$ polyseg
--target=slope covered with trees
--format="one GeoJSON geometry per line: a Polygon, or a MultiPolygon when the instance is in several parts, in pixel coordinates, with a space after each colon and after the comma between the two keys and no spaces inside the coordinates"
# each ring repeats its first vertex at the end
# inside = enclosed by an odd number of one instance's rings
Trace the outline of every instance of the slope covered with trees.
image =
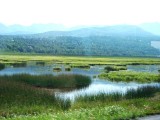
{"type": "Polygon", "coordinates": [[[134,26],[124,26],[126,27],[118,26],[113,26],[115,27],[97,28],[90,28],[82,29],[71,31],[55,31],[38,34],[30,35],[18,35],[20,36],[12,35],[1,35],[0,38],[0,51],[3,52],[9,52],[30,53],[39,53],[43,54],[62,55],[83,55],[104,56],[156,56],[160,54],[159,50],[151,46],[151,41],[153,41],[160,40],[159,37],[155,36],[150,33],[146,32],[141,29],[134,26]]]}

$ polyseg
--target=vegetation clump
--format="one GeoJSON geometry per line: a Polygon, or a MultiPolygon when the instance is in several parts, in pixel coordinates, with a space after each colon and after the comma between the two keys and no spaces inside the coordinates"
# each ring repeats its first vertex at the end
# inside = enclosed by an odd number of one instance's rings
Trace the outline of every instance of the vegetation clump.
{"type": "Polygon", "coordinates": [[[115,71],[123,70],[127,70],[127,67],[125,66],[106,66],[104,69],[106,72],[115,71]]]}
{"type": "Polygon", "coordinates": [[[121,81],[128,82],[132,81],[139,82],[160,82],[160,78],[158,74],[144,72],[140,72],[126,71],[112,71],[114,72],[104,73],[101,74],[97,77],[104,79],[110,80],[113,81],[117,81],[117,82],[121,81]]]}
{"type": "Polygon", "coordinates": [[[51,95],[47,92],[45,90],[37,89],[31,86],[26,84],[20,83],[10,80],[1,80],[0,78],[0,120],[2,116],[3,117],[7,118],[8,117],[13,117],[19,115],[36,115],[41,113],[54,111],[57,107],[58,110],[58,108],[55,97],[54,95],[51,95]]]}
{"type": "Polygon", "coordinates": [[[58,67],[57,67],[53,68],[54,73],[55,72],[59,72],[63,70],[62,69],[58,67]]]}
{"type": "Polygon", "coordinates": [[[71,71],[71,68],[70,67],[66,67],[65,70],[66,71],[71,71]]]}
{"type": "Polygon", "coordinates": [[[72,63],[71,68],[81,68],[86,69],[90,69],[90,65],[80,64],[73,64],[72,63]]]}
{"type": "Polygon", "coordinates": [[[5,68],[5,64],[0,63],[0,70],[4,69],[5,68]]]}
{"type": "Polygon", "coordinates": [[[91,82],[91,78],[87,76],[79,75],[71,75],[73,74],[67,75],[63,75],[65,74],[56,76],[50,75],[37,75],[21,74],[14,74],[16,75],[6,76],[8,75],[0,76],[0,80],[5,80],[14,81],[16,82],[28,84],[36,87],[49,88],[79,88],[88,86],[91,82]]]}

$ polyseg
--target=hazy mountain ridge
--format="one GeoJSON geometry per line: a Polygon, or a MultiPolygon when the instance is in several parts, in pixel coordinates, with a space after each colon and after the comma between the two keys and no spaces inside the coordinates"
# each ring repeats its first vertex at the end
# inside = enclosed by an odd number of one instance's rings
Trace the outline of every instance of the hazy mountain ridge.
{"type": "Polygon", "coordinates": [[[64,30],[66,29],[63,25],[59,24],[34,24],[29,26],[17,25],[19,24],[15,25],[6,26],[2,24],[0,24],[0,34],[5,35],[14,35],[29,34],[42,33],[47,31],[60,30],[64,30]]]}
{"type": "MultiPolygon", "coordinates": [[[[65,25],[57,24],[35,24],[28,26],[18,25],[18,24],[7,26],[1,23],[0,24],[0,34],[3,35],[12,35],[31,34],[44,33],[46,34],[48,32],[54,31],[53,33],[54,35],[54,32],[57,33],[63,32],[64,36],[66,31],[67,36],[70,32],[70,34],[75,34],[74,32],[80,32],[76,35],[82,36],[82,34],[78,34],[81,33],[83,33],[83,31],[88,31],[88,36],[92,29],[92,33],[97,34],[99,34],[100,31],[102,35],[102,33],[102,28],[105,32],[104,33],[108,34],[109,32],[118,31],[125,27],[126,28],[122,30],[125,30],[127,31],[125,32],[132,34],[133,28],[135,31],[139,31],[140,29],[146,32],[149,32],[156,35],[160,35],[160,23],[146,23],[138,25],[120,25],[104,26],[99,26],[95,25],[91,26],[83,26],[67,27],[63,26],[65,25]],[[132,31],[129,30],[132,26],[132,31]],[[127,27],[127,26],[128,26],[128,30],[127,27]]],[[[133,33],[136,34],[136,33],[137,32],[133,33]]],[[[121,31],[123,32],[125,31],[121,31]]]]}
{"type": "Polygon", "coordinates": [[[146,31],[136,26],[130,25],[118,25],[114,26],[98,27],[93,27],[83,28],[75,30],[69,31],[51,31],[39,34],[35,34],[38,35],[40,35],[45,37],[45,36],[49,37],[62,36],[72,36],[79,37],[96,36],[147,36],[145,37],[149,36],[153,36],[153,34],[146,31]]]}

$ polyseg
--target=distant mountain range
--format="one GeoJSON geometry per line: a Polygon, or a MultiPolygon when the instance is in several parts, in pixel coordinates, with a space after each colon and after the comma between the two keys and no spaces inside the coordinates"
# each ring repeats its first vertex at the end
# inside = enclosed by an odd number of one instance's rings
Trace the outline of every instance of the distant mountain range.
{"type": "Polygon", "coordinates": [[[42,33],[47,31],[60,30],[64,30],[66,29],[63,25],[59,24],[34,24],[30,26],[15,25],[7,26],[6,26],[2,24],[0,24],[0,34],[7,35],[14,35],[25,34],[29,34],[42,33]]]}
{"type": "MultiPolygon", "coordinates": [[[[43,30],[43,24],[39,29],[29,26],[31,34],[20,34],[20,32],[14,32],[12,31],[12,34],[0,35],[0,53],[6,52],[31,53],[35,53],[55,55],[79,55],[84,56],[82,55],[97,56],[160,56],[160,49],[158,49],[157,42],[160,42],[160,36],[155,35],[139,27],[131,25],[117,25],[113,26],[95,27],[78,28],[67,29],[60,25],[54,28],[57,30],[52,30],[48,32],[42,32],[43,31],[51,29],[53,27],[47,27],[43,30]],[[155,42],[152,41],[157,41],[155,47],[155,42]],[[18,33],[17,35],[13,34],[13,33],[18,33]],[[58,30],[56,29],[64,29],[62,30],[58,30]],[[35,29],[33,33],[33,28],[35,29]],[[42,33],[38,33],[41,31],[42,33]]],[[[20,29],[16,26],[12,26],[12,30],[15,27],[18,31],[20,29]]],[[[1,29],[6,27],[1,24],[1,29]]],[[[57,25],[52,25],[55,26],[57,25]]]]}
{"type": "MultiPolygon", "coordinates": [[[[122,33],[126,32],[128,34],[137,34],[139,33],[135,31],[138,31],[140,28],[147,32],[149,32],[156,35],[160,35],[160,23],[146,23],[135,26],[132,26],[132,30],[130,32],[130,27],[131,25],[124,25],[106,26],[78,26],[70,28],[65,27],[64,25],[58,24],[34,24],[30,26],[15,25],[5,26],[5,25],[0,23],[0,34],[3,35],[14,35],[29,34],[44,33],[44,32],[55,31],[55,33],[53,32],[53,34],[61,34],[62,33],[58,31],[67,31],[78,30],[73,32],[78,32],[79,36],[80,34],[80,37],[85,30],[85,34],[86,34],[86,30],[88,35],[93,34],[108,34],[108,33],[116,31],[120,33],[120,32],[122,33]],[[132,32],[134,28],[134,33],[132,33],[132,32]],[[123,31],[119,31],[123,29],[123,31]],[[103,33],[102,33],[102,29],[103,29],[103,33]],[[125,26],[125,28],[123,27],[125,26]]],[[[66,32],[62,34],[70,34],[66,32]]],[[[71,32],[73,33],[69,33],[71,34],[75,34],[76,33],[71,32]]],[[[47,32],[46,34],[48,34],[47,32]]]]}
{"type": "Polygon", "coordinates": [[[144,37],[151,36],[155,36],[151,33],[146,31],[139,27],[131,25],[117,25],[113,26],[97,27],[93,27],[83,28],[75,30],[61,31],[51,31],[43,33],[37,34],[36,35],[44,37],[48,37],[63,36],[70,36],[79,37],[96,36],[146,36],[144,37]]]}

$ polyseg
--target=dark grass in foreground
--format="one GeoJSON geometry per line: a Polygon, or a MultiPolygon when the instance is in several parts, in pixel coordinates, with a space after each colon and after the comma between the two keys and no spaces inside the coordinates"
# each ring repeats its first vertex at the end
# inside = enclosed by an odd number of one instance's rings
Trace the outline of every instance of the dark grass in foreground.
{"type": "Polygon", "coordinates": [[[25,115],[29,114],[34,115],[41,113],[48,112],[52,112],[56,110],[54,109],[60,109],[58,106],[58,105],[54,96],[55,95],[51,95],[45,91],[44,90],[36,89],[33,87],[25,84],[19,83],[12,81],[0,80],[0,116],[5,117],[11,117],[15,115],[25,115]]]}
{"type": "Polygon", "coordinates": [[[126,71],[112,71],[114,72],[104,73],[101,74],[97,77],[104,79],[110,80],[113,81],[118,81],[116,82],[120,81],[129,82],[129,81],[142,82],[160,82],[160,75],[158,74],[144,72],[140,72],[126,71]]]}
{"type": "Polygon", "coordinates": [[[91,82],[91,78],[87,76],[80,75],[76,75],[70,74],[64,75],[64,74],[56,76],[50,75],[37,75],[21,74],[14,74],[16,75],[12,75],[10,76],[8,75],[0,76],[0,80],[4,80],[13,81],[17,82],[22,83],[28,84],[36,87],[51,88],[80,88],[87,87],[91,82]]]}

